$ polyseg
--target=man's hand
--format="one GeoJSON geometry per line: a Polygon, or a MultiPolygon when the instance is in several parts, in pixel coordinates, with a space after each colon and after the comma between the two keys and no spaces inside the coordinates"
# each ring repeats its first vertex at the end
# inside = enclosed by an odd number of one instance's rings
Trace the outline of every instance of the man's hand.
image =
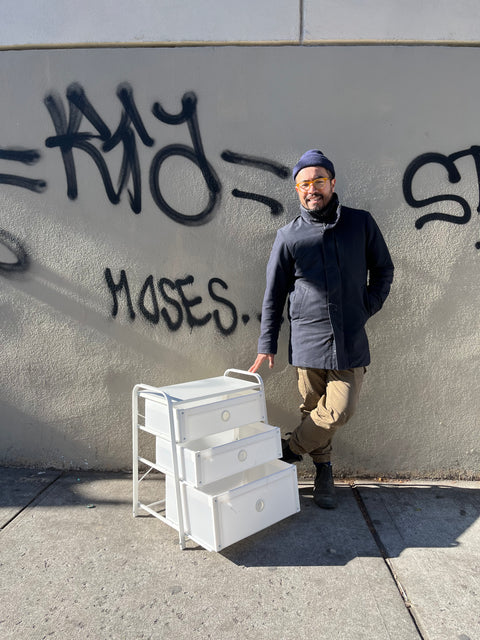
{"type": "Polygon", "coordinates": [[[272,369],[274,365],[274,354],[258,354],[254,364],[250,367],[248,371],[252,373],[256,373],[262,364],[268,359],[269,364],[269,368],[272,369]]]}

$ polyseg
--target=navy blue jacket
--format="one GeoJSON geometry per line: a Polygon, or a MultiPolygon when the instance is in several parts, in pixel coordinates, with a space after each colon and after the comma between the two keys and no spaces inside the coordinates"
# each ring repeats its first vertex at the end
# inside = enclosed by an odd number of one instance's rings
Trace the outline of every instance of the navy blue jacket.
{"type": "Polygon", "coordinates": [[[394,268],[388,249],[379,228],[369,212],[339,205],[334,223],[326,224],[318,221],[303,207],[301,215],[278,231],[267,266],[267,280],[262,310],[261,333],[258,345],[258,353],[276,354],[279,333],[285,304],[288,297],[288,318],[290,322],[289,362],[295,366],[328,369],[346,369],[368,365],[371,361],[365,326],[367,320],[381,308],[390,291],[394,268]]]}

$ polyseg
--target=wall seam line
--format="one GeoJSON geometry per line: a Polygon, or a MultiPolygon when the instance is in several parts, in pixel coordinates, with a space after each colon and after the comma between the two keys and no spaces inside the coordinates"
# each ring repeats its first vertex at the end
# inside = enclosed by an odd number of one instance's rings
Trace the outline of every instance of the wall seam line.
{"type": "Polygon", "coordinates": [[[304,0],[299,0],[299,13],[300,11],[299,20],[299,44],[302,45],[304,40],[304,0]]]}
{"type": "Polygon", "coordinates": [[[108,42],[104,43],[35,44],[17,45],[0,45],[0,51],[22,51],[55,50],[100,49],[106,48],[116,49],[169,48],[234,47],[244,48],[253,47],[317,47],[328,46],[343,47],[347,46],[352,47],[378,47],[382,46],[403,47],[425,47],[480,48],[480,41],[465,42],[461,41],[431,41],[397,40],[364,40],[346,41],[332,40],[315,41],[280,40],[282,41],[267,41],[245,42],[238,41],[224,42],[199,42],[195,41],[181,42],[159,42],[137,43],[108,42]]]}

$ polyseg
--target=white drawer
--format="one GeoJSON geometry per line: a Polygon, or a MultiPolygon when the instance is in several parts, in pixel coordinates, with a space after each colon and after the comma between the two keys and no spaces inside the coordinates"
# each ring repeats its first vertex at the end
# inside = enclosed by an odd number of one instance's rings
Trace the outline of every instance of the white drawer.
{"type": "MultiPolygon", "coordinates": [[[[218,481],[200,489],[184,484],[179,485],[183,498],[184,511],[183,515],[185,530],[188,536],[209,551],[218,551],[295,513],[300,510],[296,468],[279,460],[275,460],[235,476],[218,481]]],[[[166,489],[166,518],[177,528],[178,518],[174,478],[167,474],[166,489]]]]}
{"type": "MultiPolygon", "coordinates": [[[[181,443],[248,424],[266,420],[265,409],[264,392],[257,390],[248,390],[218,398],[213,402],[209,400],[190,402],[185,402],[173,407],[173,417],[176,442],[181,443]]],[[[167,403],[149,399],[148,394],[145,394],[145,426],[150,432],[170,438],[170,432],[168,410],[167,403]]]]}
{"type": "MultiPolygon", "coordinates": [[[[254,423],[192,441],[177,447],[179,472],[181,480],[198,487],[244,471],[282,456],[280,429],[263,423],[254,423]]],[[[173,473],[172,450],[170,442],[164,438],[156,437],[156,463],[167,473],[173,473]]]]}

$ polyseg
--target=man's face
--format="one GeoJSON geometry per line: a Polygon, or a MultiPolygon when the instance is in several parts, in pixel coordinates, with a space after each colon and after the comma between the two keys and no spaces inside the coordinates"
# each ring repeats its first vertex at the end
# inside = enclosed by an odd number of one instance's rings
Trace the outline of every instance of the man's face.
{"type": "Polygon", "coordinates": [[[301,203],[304,208],[312,211],[321,210],[328,204],[332,197],[334,190],[336,180],[330,177],[329,172],[323,167],[305,167],[296,175],[296,189],[301,203]],[[326,179],[323,185],[317,184],[304,185],[305,189],[301,189],[302,183],[315,180],[318,178],[322,178],[326,179]]]}

